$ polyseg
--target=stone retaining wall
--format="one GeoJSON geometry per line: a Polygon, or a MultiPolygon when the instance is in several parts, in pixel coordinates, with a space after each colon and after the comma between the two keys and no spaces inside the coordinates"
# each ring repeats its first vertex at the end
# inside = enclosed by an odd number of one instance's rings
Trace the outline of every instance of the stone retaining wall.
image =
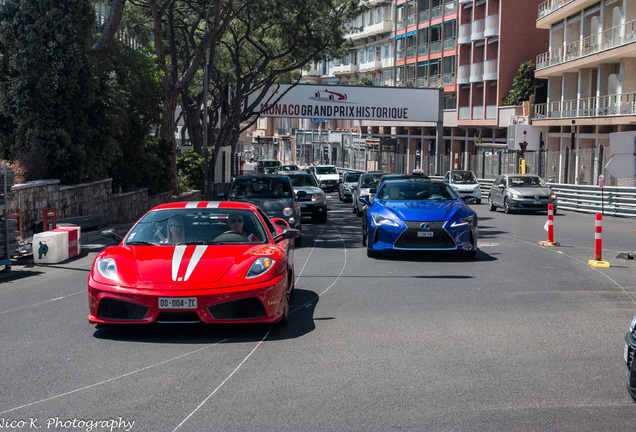
{"type": "Polygon", "coordinates": [[[175,197],[169,192],[150,197],[147,188],[124,193],[112,193],[112,179],[106,179],[97,181],[75,185],[60,185],[60,180],[43,180],[14,185],[11,189],[15,195],[9,200],[9,213],[14,213],[17,208],[21,210],[22,226],[22,237],[26,238],[33,235],[33,223],[43,221],[42,210],[55,207],[57,219],[93,215],[102,215],[106,225],[132,223],[151,208],[162,203],[182,201],[192,201],[201,200],[201,191],[192,191],[175,197]]]}

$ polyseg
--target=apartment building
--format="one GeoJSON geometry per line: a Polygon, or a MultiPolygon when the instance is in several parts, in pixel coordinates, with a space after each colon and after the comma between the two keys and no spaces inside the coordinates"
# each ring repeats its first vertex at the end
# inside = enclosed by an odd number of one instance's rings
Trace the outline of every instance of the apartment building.
{"type": "MultiPolygon", "coordinates": [[[[513,1],[509,0],[366,0],[367,10],[350,25],[356,30],[350,34],[352,48],[342,59],[327,59],[313,64],[304,74],[304,82],[329,85],[356,84],[364,77],[369,77],[375,86],[443,88],[444,102],[443,141],[438,143],[436,124],[347,120],[321,123],[322,130],[351,130],[365,139],[371,155],[383,162],[375,168],[406,172],[421,167],[429,174],[441,174],[449,168],[472,169],[486,177],[517,168],[519,136],[510,136],[509,125],[523,125],[532,130],[529,110],[524,113],[520,107],[502,107],[502,101],[507,95],[522,63],[534,60],[548,48],[549,30],[537,26],[534,18],[542,0],[513,1]]],[[[306,130],[318,130],[318,123],[306,118],[296,126],[306,130]]],[[[535,139],[539,148],[539,133],[535,139]]]]}
{"type": "Polygon", "coordinates": [[[548,101],[534,106],[534,124],[547,127],[547,163],[560,183],[597,184],[599,175],[604,174],[606,185],[635,186],[634,178],[614,179],[605,167],[609,159],[610,133],[636,131],[636,3],[632,0],[548,0],[539,5],[536,26],[549,31],[549,47],[536,58],[536,76],[548,80],[548,101]]]}

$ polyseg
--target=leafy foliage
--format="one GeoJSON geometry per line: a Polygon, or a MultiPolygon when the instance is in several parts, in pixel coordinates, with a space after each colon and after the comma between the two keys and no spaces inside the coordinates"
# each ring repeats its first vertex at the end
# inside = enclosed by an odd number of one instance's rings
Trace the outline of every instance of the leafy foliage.
{"type": "Polygon", "coordinates": [[[67,183],[105,176],[110,157],[108,135],[104,136],[107,108],[97,97],[100,85],[87,55],[94,26],[94,8],[90,0],[69,0],[62,2],[55,0],[8,0],[0,10],[0,68],[3,72],[0,83],[0,114],[12,119],[15,126],[13,133],[15,139],[1,142],[3,155],[15,158],[32,153],[40,154],[46,163],[46,175],[67,183]]]}
{"type": "Polygon", "coordinates": [[[502,103],[507,106],[516,105],[520,105],[525,101],[529,100],[530,96],[534,94],[537,88],[537,83],[534,77],[534,65],[531,60],[522,64],[519,69],[519,74],[513,79],[513,87],[502,103]]]}
{"type": "Polygon", "coordinates": [[[179,193],[189,189],[203,190],[204,166],[204,160],[203,155],[191,150],[177,156],[177,163],[178,177],[181,184],[179,193]]]}

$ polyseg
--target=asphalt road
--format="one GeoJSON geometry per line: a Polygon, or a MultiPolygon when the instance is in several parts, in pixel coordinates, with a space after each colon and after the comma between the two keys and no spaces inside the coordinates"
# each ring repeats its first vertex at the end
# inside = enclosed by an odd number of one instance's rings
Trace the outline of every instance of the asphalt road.
{"type": "Polygon", "coordinates": [[[0,430],[182,431],[518,431],[631,431],[636,429],[636,408],[626,392],[622,339],[636,310],[635,260],[617,259],[618,254],[636,250],[636,220],[606,217],[603,224],[603,256],[612,267],[594,269],[587,261],[594,258],[594,215],[560,212],[555,218],[555,239],[562,247],[544,247],[546,215],[488,212],[486,204],[474,205],[480,217],[480,249],[475,259],[459,258],[451,254],[400,254],[370,260],[361,244],[360,219],[351,213],[351,204],[338,202],[337,194],[330,194],[329,220],[324,224],[303,224],[303,245],[295,251],[296,289],[288,326],[242,326],[168,325],[102,330],[87,323],[86,277],[94,256],[108,243],[99,239],[84,244],[81,257],[56,265],[36,266],[24,259],[0,283],[0,430]]]}

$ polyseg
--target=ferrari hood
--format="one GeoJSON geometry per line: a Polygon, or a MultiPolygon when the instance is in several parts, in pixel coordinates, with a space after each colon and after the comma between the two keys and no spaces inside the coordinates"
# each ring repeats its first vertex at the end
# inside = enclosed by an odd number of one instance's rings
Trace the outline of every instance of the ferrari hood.
{"type": "Polygon", "coordinates": [[[384,205],[386,209],[394,213],[399,219],[409,221],[444,221],[450,219],[463,205],[460,201],[438,200],[426,200],[422,201],[386,201],[384,205]]]}
{"type": "Polygon", "coordinates": [[[215,245],[176,245],[178,246],[155,247],[135,247],[134,255],[140,280],[153,284],[184,282],[191,284],[202,283],[212,283],[220,280],[232,266],[253,256],[246,253],[254,246],[245,245],[219,246],[215,245]]]}

